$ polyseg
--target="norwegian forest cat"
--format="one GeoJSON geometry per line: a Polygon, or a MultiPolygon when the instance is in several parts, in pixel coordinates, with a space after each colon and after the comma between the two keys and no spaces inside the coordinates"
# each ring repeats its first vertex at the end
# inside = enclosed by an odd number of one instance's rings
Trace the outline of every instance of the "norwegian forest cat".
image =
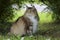
{"type": "MultiPolygon", "coordinates": [[[[26,11],[23,16],[18,18],[14,24],[13,23],[10,30],[10,34],[11,33],[15,35],[21,35],[21,36],[26,34],[31,35],[37,32],[38,24],[39,19],[38,14],[36,9],[32,4],[32,7],[25,6],[27,7],[26,11]]],[[[24,12],[24,11],[23,10],[23,12],[24,12]]]]}

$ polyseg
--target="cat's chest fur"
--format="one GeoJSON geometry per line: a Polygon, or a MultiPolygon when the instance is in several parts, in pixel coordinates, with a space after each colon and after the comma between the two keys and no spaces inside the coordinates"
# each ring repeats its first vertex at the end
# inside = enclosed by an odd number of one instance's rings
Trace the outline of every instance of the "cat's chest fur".
{"type": "Polygon", "coordinates": [[[27,16],[30,20],[32,22],[33,32],[34,34],[37,30],[37,27],[38,23],[37,18],[31,14],[28,14],[27,16]]]}

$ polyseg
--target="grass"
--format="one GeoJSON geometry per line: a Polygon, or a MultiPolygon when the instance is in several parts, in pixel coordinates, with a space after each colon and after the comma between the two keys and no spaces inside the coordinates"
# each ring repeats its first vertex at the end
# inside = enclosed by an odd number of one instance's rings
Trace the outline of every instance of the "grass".
{"type": "MultiPolygon", "coordinates": [[[[38,37],[34,36],[31,38],[27,36],[26,35],[25,40],[60,40],[60,38],[56,37],[48,36],[38,35],[38,37]]],[[[20,36],[14,37],[16,36],[10,36],[12,37],[6,36],[0,36],[0,40],[20,40],[20,36]]]]}
{"type": "MultiPolygon", "coordinates": [[[[28,36],[25,37],[25,40],[60,40],[60,37],[54,35],[59,35],[58,34],[58,31],[57,33],[55,32],[56,30],[59,31],[60,29],[60,27],[59,29],[60,25],[58,24],[53,24],[52,21],[53,23],[52,14],[50,13],[38,13],[40,19],[39,24],[38,31],[39,31],[37,35],[36,35],[31,38],[28,36]],[[57,27],[58,27],[58,28],[57,29],[57,27]],[[55,34],[55,33],[56,33],[57,34],[55,34]]],[[[12,35],[13,36],[4,35],[0,35],[0,40],[10,40],[8,39],[13,40],[20,40],[20,36],[16,36],[12,35]]],[[[13,20],[9,20],[9,22],[14,22],[18,17],[22,16],[24,12],[23,11],[23,10],[19,11],[15,11],[14,14],[16,16],[12,17],[15,18],[13,20]]]]}
{"type": "Polygon", "coordinates": [[[39,15],[41,25],[43,23],[47,23],[52,22],[52,12],[51,14],[47,13],[42,13],[40,14],[39,12],[38,16],[39,15]]]}

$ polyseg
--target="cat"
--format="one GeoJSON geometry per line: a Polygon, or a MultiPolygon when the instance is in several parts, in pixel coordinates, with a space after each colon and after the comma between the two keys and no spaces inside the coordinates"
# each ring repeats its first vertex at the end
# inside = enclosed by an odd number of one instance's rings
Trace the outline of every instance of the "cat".
{"type": "MultiPolygon", "coordinates": [[[[27,35],[25,34],[31,35],[37,32],[38,26],[39,17],[36,9],[34,5],[32,5],[32,7],[25,6],[27,7],[27,8],[23,16],[18,18],[16,21],[15,23],[14,21],[14,25],[13,23],[10,30],[10,34],[11,33],[15,35],[22,35],[20,36],[25,35],[27,35]]],[[[24,11],[23,10],[23,12],[24,12],[24,11]]]]}

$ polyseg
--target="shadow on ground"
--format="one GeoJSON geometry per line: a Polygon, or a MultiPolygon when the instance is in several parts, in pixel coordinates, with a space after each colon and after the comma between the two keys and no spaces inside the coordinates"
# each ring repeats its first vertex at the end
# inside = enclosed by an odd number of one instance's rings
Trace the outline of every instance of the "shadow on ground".
{"type": "Polygon", "coordinates": [[[60,23],[43,23],[45,24],[40,24],[38,30],[38,35],[49,36],[56,37],[60,37],[60,23]]]}

